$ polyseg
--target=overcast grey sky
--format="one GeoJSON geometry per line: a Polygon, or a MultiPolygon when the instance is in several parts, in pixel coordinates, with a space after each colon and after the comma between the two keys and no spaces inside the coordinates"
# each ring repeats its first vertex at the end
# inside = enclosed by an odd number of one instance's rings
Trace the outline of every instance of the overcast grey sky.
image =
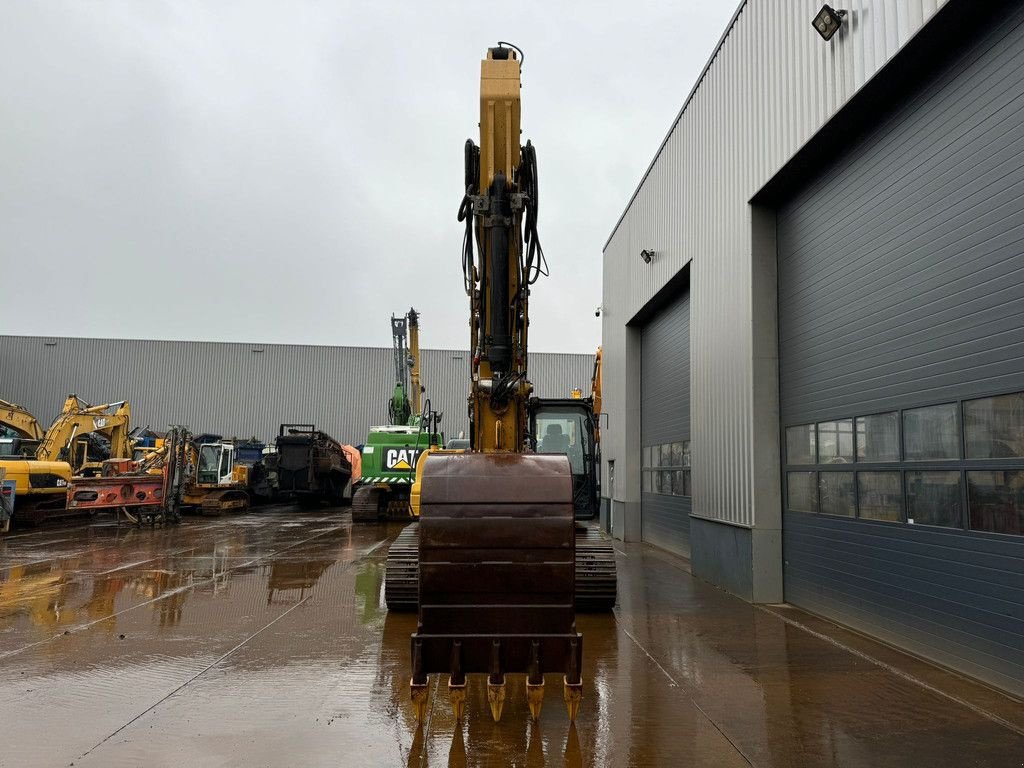
{"type": "Polygon", "coordinates": [[[590,352],[600,341],[601,247],[736,7],[736,0],[505,3],[300,1],[2,0],[0,6],[0,238],[5,277],[0,312],[2,333],[356,345],[390,345],[389,314],[415,306],[422,316],[424,346],[466,347],[468,308],[460,272],[461,228],[454,219],[461,196],[463,141],[477,135],[479,59],[500,38],[524,48],[523,128],[538,149],[541,189],[540,234],[552,272],[532,293],[531,345],[537,351],[590,352]]]}

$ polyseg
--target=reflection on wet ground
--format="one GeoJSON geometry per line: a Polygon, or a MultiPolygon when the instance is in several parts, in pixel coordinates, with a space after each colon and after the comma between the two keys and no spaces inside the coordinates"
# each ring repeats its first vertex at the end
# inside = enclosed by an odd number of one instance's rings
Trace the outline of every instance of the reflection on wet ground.
{"type": "Polygon", "coordinates": [[[348,512],[324,510],[316,514],[281,510],[234,518],[187,520],[179,529],[143,530],[98,526],[35,531],[0,540],[0,766],[154,766],[605,766],[1020,765],[1024,756],[1024,707],[1018,702],[793,610],[755,608],[689,576],[685,563],[641,545],[627,545],[620,554],[620,604],[614,616],[580,616],[578,625],[585,636],[585,700],[578,723],[571,727],[560,700],[561,680],[547,680],[548,698],[539,726],[529,723],[523,680],[510,677],[503,721],[495,725],[489,716],[483,680],[470,680],[466,719],[456,727],[441,680],[434,680],[428,720],[417,729],[408,702],[408,642],[416,617],[389,614],[381,607],[386,545],[400,530],[394,526],[352,526],[348,512]]]}

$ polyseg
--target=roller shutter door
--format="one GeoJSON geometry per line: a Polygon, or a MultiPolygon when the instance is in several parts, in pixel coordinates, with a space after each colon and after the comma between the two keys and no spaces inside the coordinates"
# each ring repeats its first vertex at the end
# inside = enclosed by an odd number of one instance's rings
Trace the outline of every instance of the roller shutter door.
{"type": "Polygon", "coordinates": [[[642,330],[641,411],[642,461],[641,526],[642,540],[689,558],[689,514],[692,506],[689,491],[690,388],[689,367],[689,296],[687,292],[660,311],[642,330]]]}
{"type": "Polygon", "coordinates": [[[780,385],[783,455],[785,597],[790,602],[867,631],[1020,694],[1024,693],[1024,356],[1024,12],[1016,12],[943,69],[778,210],[780,385]]]}

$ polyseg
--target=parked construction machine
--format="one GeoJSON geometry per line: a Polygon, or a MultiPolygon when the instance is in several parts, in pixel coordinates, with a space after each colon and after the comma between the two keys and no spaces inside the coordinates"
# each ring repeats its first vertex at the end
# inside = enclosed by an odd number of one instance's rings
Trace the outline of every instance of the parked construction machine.
{"type": "MultiPolygon", "coordinates": [[[[610,541],[593,523],[598,520],[600,511],[600,457],[601,351],[598,347],[592,374],[590,395],[584,398],[582,389],[574,389],[568,398],[530,398],[528,404],[530,449],[536,452],[565,454],[570,461],[576,534],[575,608],[580,612],[601,612],[611,610],[615,605],[617,589],[617,574],[613,548],[610,541]]],[[[417,526],[410,526],[400,534],[392,546],[387,563],[387,577],[385,583],[385,601],[391,611],[415,611],[418,607],[419,570],[418,549],[419,535],[417,526]]],[[[428,456],[439,451],[433,447],[423,454],[411,492],[410,504],[414,520],[419,518],[423,471],[428,456]]],[[[469,449],[468,445],[458,445],[456,451],[469,449]]],[[[452,443],[461,441],[450,441],[446,448],[456,448],[452,443]]]]}
{"type": "Polygon", "coordinates": [[[317,430],[314,424],[281,424],[276,442],[277,452],[277,491],[284,495],[294,495],[301,506],[310,507],[326,502],[333,506],[341,506],[349,502],[344,492],[352,475],[352,467],[343,445],[324,432],[317,430]]]}
{"type": "Polygon", "coordinates": [[[581,700],[583,638],[576,628],[577,544],[572,467],[567,453],[535,451],[529,423],[532,388],[527,375],[530,290],[547,269],[538,234],[538,183],[536,153],[530,141],[520,147],[521,52],[500,42],[481,63],[479,147],[470,139],[465,145],[465,192],[458,216],[465,225],[463,259],[464,285],[470,300],[471,362],[469,396],[470,450],[432,450],[418,465],[420,522],[406,529],[389,551],[388,579],[394,560],[408,557],[402,539],[415,539],[418,607],[417,631],[411,638],[411,695],[418,720],[424,718],[428,700],[428,674],[448,673],[448,695],[457,718],[462,716],[469,673],[487,674],[487,696],[493,719],[499,720],[505,703],[505,673],[524,673],[531,717],[540,718],[545,673],[560,673],[569,719],[575,720],[581,700]]]}
{"type": "Polygon", "coordinates": [[[38,420],[23,406],[0,399],[0,426],[8,439],[16,438],[31,441],[38,442],[42,440],[44,432],[38,420]]]}
{"type": "Polygon", "coordinates": [[[186,486],[191,478],[192,469],[190,455],[191,435],[184,427],[176,426],[170,429],[159,443],[140,458],[124,459],[109,459],[103,462],[100,474],[88,477],[78,476],[72,478],[67,489],[67,507],[75,511],[92,513],[113,511],[118,518],[123,514],[131,523],[175,523],[179,521],[186,486]]]}
{"type": "Polygon", "coordinates": [[[400,317],[392,315],[393,357],[396,384],[388,404],[389,425],[371,427],[362,451],[361,476],[353,488],[352,513],[354,522],[376,522],[383,519],[409,521],[412,517],[409,503],[410,491],[419,457],[429,447],[443,444],[443,436],[433,424],[434,419],[426,419],[421,411],[423,388],[420,376],[419,317],[415,309],[411,308],[408,313],[400,317]]]}
{"type": "Polygon", "coordinates": [[[191,470],[188,474],[183,493],[182,504],[184,509],[198,512],[207,516],[217,516],[230,512],[242,512],[250,508],[250,467],[239,460],[238,446],[232,441],[226,441],[217,435],[203,435],[190,440],[188,444],[188,459],[191,470]]]}
{"type": "MultiPolygon", "coordinates": [[[[15,482],[17,501],[16,520],[25,520],[34,523],[46,518],[64,516],[75,511],[66,508],[66,493],[68,483],[74,475],[98,474],[104,458],[130,458],[132,454],[130,435],[130,407],[126,401],[93,406],[73,394],[68,396],[60,413],[40,438],[23,438],[38,443],[32,451],[22,442],[18,450],[9,450],[7,456],[0,456],[0,466],[5,469],[7,479],[15,482]],[[101,437],[109,445],[99,454],[93,442],[95,436],[101,437]]],[[[30,422],[26,420],[22,424],[31,430],[30,422]]]]}

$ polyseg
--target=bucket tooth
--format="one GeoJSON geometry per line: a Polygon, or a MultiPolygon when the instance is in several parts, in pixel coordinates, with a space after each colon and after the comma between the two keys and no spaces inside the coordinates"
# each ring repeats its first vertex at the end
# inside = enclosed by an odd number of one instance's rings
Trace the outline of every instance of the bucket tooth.
{"type": "Polygon", "coordinates": [[[500,683],[492,683],[488,680],[487,687],[487,697],[493,719],[496,723],[500,721],[506,694],[506,685],[503,675],[500,683]]]}
{"type": "Polygon", "coordinates": [[[544,683],[542,679],[540,683],[534,684],[527,681],[526,686],[527,698],[531,715],[531,719],[535,722],[539,720],[544,696],[544,683]]]}
{"type": "Polygon", "coordinates": [[[570,722],[575,722],[579,709],[582,696],[582,683],[578,683],[574,684],[569,682],[568,677],[563,677],[563,697],[566,705],[568,716],[570,722]]]}
{"type": "Polygon", "coordinates": [[[466,695],[466,683],[464,680],[461,684],[453,683],[450,678],[448,685],[448,693],[454,717],[457,721],[461,721],[463,715],[466,695]]]}
{"type": "Polygon", "coordinates": [[[494,722],[499,722],[502,714],[506,691],[506,683],[502,668],[502,649],[500,640],[492,640],[489,665],[489,674],[487,684],[487,694],[488,702],[494,722]]]}
{"type": "Polygon", "coordinates": [[[423,722],[425,718],[428,700],[428,683],[418,684],[413,680],[410,684],[411,697],[417,722],[423,722]]]}

